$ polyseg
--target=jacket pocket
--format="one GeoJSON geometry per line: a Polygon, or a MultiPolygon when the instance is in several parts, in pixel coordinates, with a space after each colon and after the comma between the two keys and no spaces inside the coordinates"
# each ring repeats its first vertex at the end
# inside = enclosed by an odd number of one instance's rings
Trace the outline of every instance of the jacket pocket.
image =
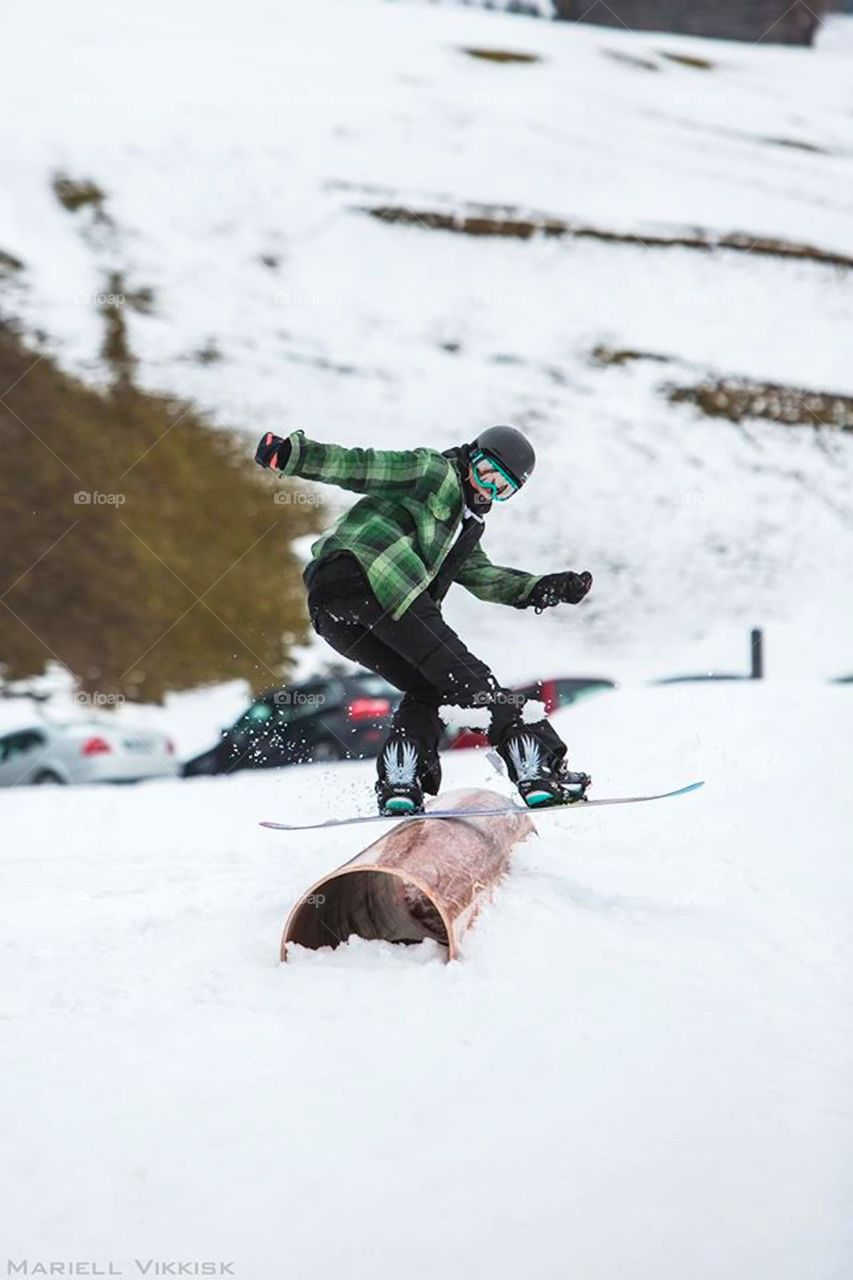
{"type": "Polygon", "coordinates": [[[443,524],[447,524],[450,520],[452,513],[451,509],[448,503],[441,498],[439,494],[433,492],[428,495],[426,499],[426,505],[430,513],[436,521],[443,524]]]}

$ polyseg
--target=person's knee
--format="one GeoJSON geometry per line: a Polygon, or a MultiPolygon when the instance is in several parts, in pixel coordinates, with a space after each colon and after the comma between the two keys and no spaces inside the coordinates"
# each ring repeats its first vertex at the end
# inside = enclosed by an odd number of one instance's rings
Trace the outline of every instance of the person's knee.
{"type": "Polygon", "coordinates": [[[473,655],[443,652],[439,648],[423,664],[422,671],[436,691],[440,705],[446,703],[464,706],[473,706],[497,686],[497,682],[488,667],[473,655]]]}
{"type": "Polygon", "coordinates": [[[424,685],[425,686],[408,688],[404,693],[400,703],[400,708],[419,707],[436,709],[442,704],[441,693],[432,686],[424,685]]]}

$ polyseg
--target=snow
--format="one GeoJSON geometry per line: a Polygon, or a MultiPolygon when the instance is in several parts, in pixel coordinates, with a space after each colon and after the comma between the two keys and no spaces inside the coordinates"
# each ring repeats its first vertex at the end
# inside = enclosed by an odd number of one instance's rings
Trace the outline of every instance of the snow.
{"type": "Polygon", "coordinates": [[[836,53],[847,52],[853,52],[853,15],[846,13],[832,13],[825,15],[817,33],[816,44],[818,48],[836,53]]]}
{"type": "MultiPolygon", "coordinates": [[[[603,795],[706,778],[703,792],[651,805],[539,816],[539,834],[516,849],[511,872],[467,938],[462,961],[446,966],[434,945],[408,949],[359,941],[278,964],[279,937],[288,906],[311,882],[362,846],[359,830],[289,837],[257,827],[258,818],[368,808],[371,765],[312,766],[232,779],[150,784],[134,789],[5,792],[0,894],[3,967],[0,1121],[7,1257],[95,1259],[135,1275],[134,1258],[231,1260],[244,1280],[286,1271],[316,1277],[467,1276],[655,1280],[839,1279],[850,1273],[853,1128],[850,1096],[853,993],[851,804],[847,762],[853,715],[849,691],[806,682],[619,691],[558,715],[555,722],[603,795]]],[[[447,755],[447,785],[496,784],[479,752],[447,755]]]]}

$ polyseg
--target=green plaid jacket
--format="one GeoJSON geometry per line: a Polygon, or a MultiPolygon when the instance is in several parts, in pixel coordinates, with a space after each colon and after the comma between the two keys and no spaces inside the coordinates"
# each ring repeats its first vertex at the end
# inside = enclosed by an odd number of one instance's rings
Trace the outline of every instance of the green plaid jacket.
{"type": "MultiPolygon", "coordinates": [[[[465,509],[462,485],[452,461],[430,447],[398,452],[351,448],[311,441],[299,430],[286,438],[292,449],[281,474],[331,484],[366,495],[339,519],[333,528],[311,546],[313,560],[344,550],[355,555],[380,603],[395,620],[400,618],[418,595],[427,589],[454,541],[465,509]]],[[[540,576],[493,564],[478,545],[459,569],[455,580],[482,600],[521,607],[540,576]]]]}

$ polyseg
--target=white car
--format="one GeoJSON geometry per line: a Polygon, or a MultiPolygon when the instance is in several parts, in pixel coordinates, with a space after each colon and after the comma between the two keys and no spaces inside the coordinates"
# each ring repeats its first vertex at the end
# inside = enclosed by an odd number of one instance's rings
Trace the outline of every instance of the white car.
{"type": "Polygon", "coordinates": [[[140,731],[93,722],[64,724],[41,724],[0,735],[0,786],[91,783],[100,782],[132,782],[152,778],[178,776],[179,770],[174,745],[166,736],[158,732],[140,731]]]}

